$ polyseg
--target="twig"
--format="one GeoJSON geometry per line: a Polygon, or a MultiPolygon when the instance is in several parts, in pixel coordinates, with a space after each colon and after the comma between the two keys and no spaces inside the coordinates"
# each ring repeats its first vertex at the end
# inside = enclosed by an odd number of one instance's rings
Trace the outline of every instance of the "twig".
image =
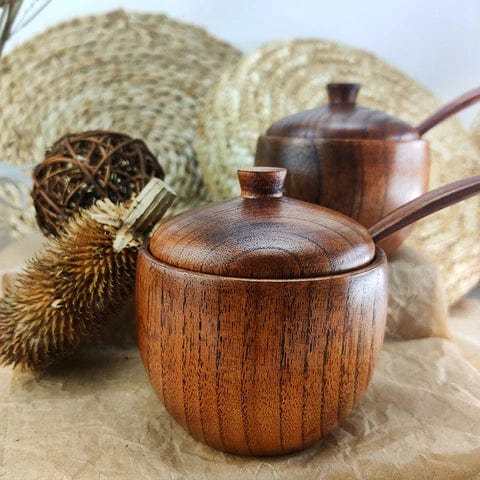
{"type": "Polygon", "coordinates": [[[1,6],[2,10],[0,18],[0,56],[2,52],[6,42],[10,37],[12,28],[21,6],[24,0],[11,0],[2,2],[1,6]]]}
{"type": "Polygon", "coordinates": [[[38,2],[32,2],[29,9],[25,13],[19,21],[15,29],[11,32],[11,36],[15,35],[18,31],[22,29],[26,26],[42,11],[47,7],[51,0],[45,0],[42,4],[27,17],[27,13],[32,12],[34,4],[38,2]]]}
{"type": "Polygon", "coordinates": [[[0,55],[1,55],[5,45],[8,40],[31,22],[52,0],[34,0],[25,8],[21,17],[17,17],[23,4],[23,0],[0,0],[0,55]]]}

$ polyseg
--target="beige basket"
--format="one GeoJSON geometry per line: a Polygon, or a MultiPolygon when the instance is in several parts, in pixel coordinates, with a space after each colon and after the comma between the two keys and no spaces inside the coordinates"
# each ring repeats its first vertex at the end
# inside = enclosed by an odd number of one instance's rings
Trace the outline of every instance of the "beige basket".
{"type": "MultiPolygon", "coordinates": [[[[45,149],[65,133],[96,129],[111,129],[144,139],[166,171],[166,181],[173,186],[180,198],[176,212],[207,200],[207,192],[203,184],[192,144],[195,133],[199,111],[205,100],[205,95],[224,67],[238,61],[240,53],[232,47],[210,36],[202,29],[172,20],[163,15],[131,13],[116,11],[108,14],[86,17],[62,23],[35,37],[3,58],[0,63],[0,95],[2,111],[0,118],[0,161],[21,164],[35,164],[43,159],[45,149]]],[[[11,210],[8,216],[10,229],[25,231],[26,224],[33,228],[32,215],[11,210]]]]}
{"type": "MultiPolygon", "coordinates": [[[[236,171],[238,167],[252,164],[258,135],[264,132],[273,121],[295,112],[318,106],[327,102],[325,84],[331,81],[354,81],[363,84],[358,98],[360,104],[383,110],[415,124],[439,107],[440,103],[433,94],[406,75],[370,54],[360,50],[321,40],[296,40],[269,44],[257,50],[223,73],[218,83],[211,91],[200,118],[195,147],[206,185],[214,199],[222,199],[238,194],[236,171]]],[[[449,302],[455,301],[477,283],[480,277],[480,201],[477,197],[438,213],[421,222],[407,244],[422,251],[439,265],[445,277],[449,302]]],[[[431,130],[426,136],[431,142],[432,152],[431,189],[456,179],[480,173],[479,151],[458,120],[452,119],[431,130]]]]}

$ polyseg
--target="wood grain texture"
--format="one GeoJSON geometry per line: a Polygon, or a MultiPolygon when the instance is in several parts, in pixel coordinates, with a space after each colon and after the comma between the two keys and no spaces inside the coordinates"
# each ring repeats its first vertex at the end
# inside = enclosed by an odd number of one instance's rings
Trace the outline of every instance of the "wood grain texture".
{"type": "Polygon", "coordinates": [[[258,166],[245,169],[239,169],[237,173],[241,189],[241,196],[245,198],[278,198],[282,196],[287,172],[286,168],[276,168],[268,166],[264,167],[258,166]]]}
{"type": "Polygon", "coordinates": [[[254,280],[207,275],[174,268],[156,260],[144,246],[139,256],[137,271],[137,326],[140,351],[152,385],[168,411],[197,439],[221,450],[244,455],[278,455],[301,449],[316,441],[337,426],[340,420],[348,415],[367,387],[383,340],[387,298],[386,256],[379,249],[372,264],[355,272],[307,280],[254,280]]]}
{"type": "Polygon", "coordinates": [[[285,170],[268,167],[239,171],[239,175],[243,196],[223,203],[207,205],[184,213],[164,223],[153,236],[150,243],[150,249],[154,257],[170,265],[194,271],[232,277],[257,278],[301,278],[314,277],[357,269],[371,262],[375,253],[375,246],[366,228],[342,214],[313,204],[281,197],[285,170]]]}
{"type": "Polygon", "coordinates": [[[368,139],[413,140],[418,138],[418,133],[415,128],[402,120],[387,113],[357,105],[356,97],[361,85],[352,83],[333,83],[327,85],[329,104],[285,117],[272,124],[266,132],[265,136],[313,139],[368,139]]]}
{"type": "MultiPolygon", "coordinates": [[[[321,205],[340,212],[354,219],[366,227],[370,227],[391,211],[421,195],[427,190],[430,166],[428,142],[423,140],[402,141],[382,140],[308,139],[261,136],[258,140],[255,165],[268,165],[287,168],[286,193],[290,197],[321,205]]],[[[412,226],[403,229],[381,242],[380,247],[388,254],[393,253],[407,237],[413,228],[412,226]]]]}

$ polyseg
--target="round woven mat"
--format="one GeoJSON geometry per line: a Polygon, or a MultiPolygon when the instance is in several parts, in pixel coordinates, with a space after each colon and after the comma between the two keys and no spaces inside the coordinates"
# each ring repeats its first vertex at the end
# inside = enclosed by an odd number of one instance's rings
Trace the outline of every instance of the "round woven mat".
{"type": "MultiPolygon", "coordinates": [[[[195,146],[205,182],[213,198],[218,200],[238,194],[236,169],[253,163],[257,137],[267,129],[273,121],[290,114],[327,103],[325,84],[332,81],[360,82],[362,86],[358,103],[389,112],[415,125],[441,105],[434,95],[406,75],[370,54],[360,50],[321,40],[298,40],[269,44],[257,50],[223,73],[215,87],[211,91],[200,118],[195,146]]],[[[440,265],[446,281],[448,300],[452,303],[475,285],[480,277],[480,201],[477,197],[438,213],[419,223],[407,244],[422,251],[440,265]]],[[[480,173],[479,151],[458,120],[452,119],[435,128],[425,136],[431,141],[432,165],[430,187],[434,188],[456,179],[480,173]]]]}
{"type": "MultiPolygon", "coordinates": [[[[114,130],[144,139],[165,170],[166,180],[180,196],[175,212],[205,201],[208,197],[201,176],[192,143],[195,133],[200,108],[205,101],[205,96],[225,66],[236,63],[241,54],[232,47],[210,36],[202,29],[172,20],[161,14],[144,14],[116,11],[108,14],[84,17],[60,24],[35,37],[0,60],[0,95],[2,112],[0,116],[0,161],[21,164],[35,164],[43,160],[45,150],[58,138],[68,133],[96,129],[114,130]]],[[[16,230],[34,217],[27,214],[21,215],[10,211],[10,228],[16,230]]]]}
{"type": "Polygon", "coordinates": [[[31,186],[20,181],[2,177],[1,166],[0,169],[0,236],[3,234],[9,237],[18,237],[28,233],[37,228],[35,217],[35,213],[30,196],[30,190],[31,186]]]}

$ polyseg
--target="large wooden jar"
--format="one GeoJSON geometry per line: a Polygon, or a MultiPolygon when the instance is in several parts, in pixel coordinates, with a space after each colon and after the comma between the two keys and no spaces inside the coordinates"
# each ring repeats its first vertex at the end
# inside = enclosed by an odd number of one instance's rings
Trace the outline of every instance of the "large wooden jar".
{"type": "Polygon", "coordinates": [[[277,455],[299,450],[315,442],[338,425],[360,399],[368,384],[383,340],[387,297],[386,259],[384,253],[376,247],[366,229],[342,214],[311,204],[283,197],[284,169],[254,168],[240,173],[242,197],[192,210],[163,223],[139,254],[136,286],[138,339],[143,361],[153,387],[166,408],[179,423],[197,439],[225,452],[249,455],[277,455]]]}
{"type": "MultiPolygon", "coordinates": [[[[368,228],[396,208],[419,196],[427,190],[430,167],[429,142],[420,138],[416,128],[403,121],[384,112],[363,107],[356,104],[356,99],[360,86],[356,84],[328,84],[329,104],[283,118],[272,124],[265,134],[258,138],[255,165],[269,165],[288,168],[289,173],[286,184],[286,194],[291,197],[318,204],[343,213],[356,220],[368,228]]],[[[379,244],[386,253],[394,252],[406,238],[414,227],[407,227],[379,244]]]]}

